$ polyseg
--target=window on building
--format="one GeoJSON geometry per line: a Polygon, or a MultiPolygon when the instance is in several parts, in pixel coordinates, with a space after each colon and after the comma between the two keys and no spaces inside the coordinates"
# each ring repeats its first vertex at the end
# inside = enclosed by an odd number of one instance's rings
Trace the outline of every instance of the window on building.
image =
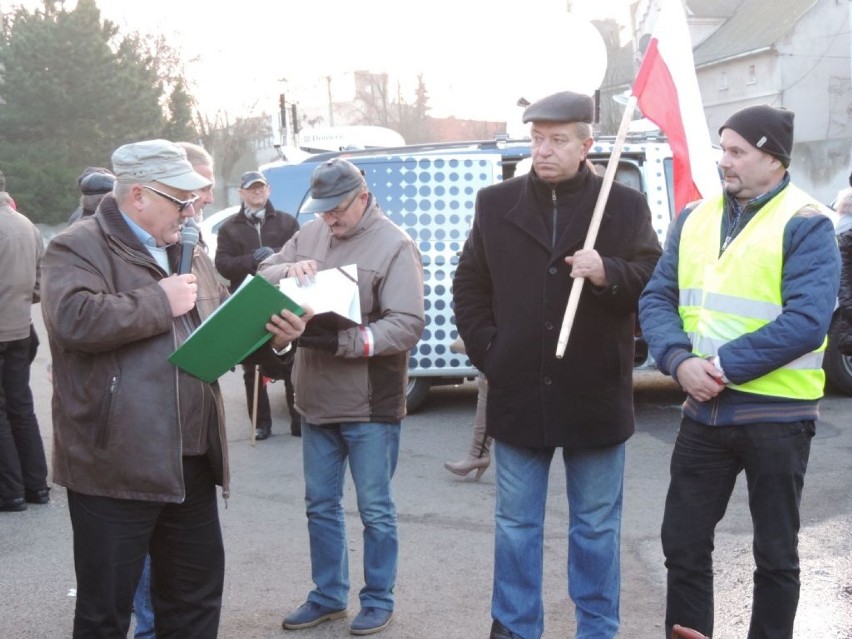
{"type": "Polygon", "coordinates": [[[756,72],[755,65],[748,65],[748,75],[747,84],[756,84],[757,82],[756,72]]]}
{"type": "Polygon", "coordinates": [[[729,87],[728,81],[728,77],[726,72],[721,72],[719,83],[719,90],[727,90],[729,87]]]}

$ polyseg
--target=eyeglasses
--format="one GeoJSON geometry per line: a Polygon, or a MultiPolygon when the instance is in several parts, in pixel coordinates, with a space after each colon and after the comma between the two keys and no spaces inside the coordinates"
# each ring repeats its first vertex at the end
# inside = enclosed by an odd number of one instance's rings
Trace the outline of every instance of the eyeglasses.
{"type": "Polygon", "coordinates": [[[199,198],[198,194],[193,194],[193,196],[186,200],[181,200],[175,197],[148,185],[142,185],[142,187],[153,192],[177,205],[179,214],[181,213],[188,207],[194,204],[199,198]]]}
{"type": "Polygon", "coordinates": [[[360,190],[359,192],[354,194],[345,205],[340,205],[335,208],[330,210],[317,212],[315,213],[316,217],[321,217],[327,215],[338,217],[344,214],[360,194],[360,190]]]}

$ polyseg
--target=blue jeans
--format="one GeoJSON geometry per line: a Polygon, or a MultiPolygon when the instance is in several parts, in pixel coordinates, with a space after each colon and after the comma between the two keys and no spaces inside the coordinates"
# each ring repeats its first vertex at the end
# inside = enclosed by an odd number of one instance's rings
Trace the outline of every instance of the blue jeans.
{"type": "Polygon", "coordinates": [[[133,605],[136,622],[136,626],[134,635],[134,639],[155,639],[156,635],[155,631],[153,607],[151,600],[151,568],[150,555],[146,555],[143,570],[134,596],[133,605]]]}
{"type": "Polygon", "coordinates": [[[670,636],[672,626],[677,623],[712,636],[714,621],[713,573],[712,558],[715,527],[724,515],[739,472],[745,470],[754,533],[753,548],[755,564],[752,613],[748,639],[788,639],[792,636],[800,589],[797,544],[800,525],[799,507],[815,424],[811,421],[784,423],[758,423],[740,426],[707,426],[685,417],[681,423],[670,464],[671,475],[662,528],[662,542],[667,574],[666,637],[670,636]]]}
{"type": "MultiPolygon", "coordinates": [[[[620,577],[620,530],[621,526],[625,445],[610,448],[563,452],[569,510],[568,533],[568,593],[575,605],[576,639],[613,639],[619,629],[620,577]]],[[[542,595],[544,523],[549,470],[555,449],[517,447],[495,440],[496,474],[496,501],[495,560],[491,617],[524,639],[539,639],[544,631],[544,613],[542,595]]]]}
{"type": "Polygon", "coordinates": [[[364,568],[365,584],[360,593],[361,606],[390,610],[394,608],[394,588],[397,571],[399,546],[396,509],[391,488],[391,481],[397,465],[401,430],[399,423],[343,423],[327,425],[316,425],[303,421],[302,440],[307,513],[312,572],[315,586],[307,600],[336,609],[348,607],[349,575],[345,515],[342,503],[347,460],[355,486],[359,514],[364,528],[364,568]]]}

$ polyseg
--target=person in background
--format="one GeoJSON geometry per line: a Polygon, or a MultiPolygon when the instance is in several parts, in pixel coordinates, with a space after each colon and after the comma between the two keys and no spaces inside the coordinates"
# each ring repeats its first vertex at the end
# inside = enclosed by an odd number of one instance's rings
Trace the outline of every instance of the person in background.
{"type": "MultiPolygon", "coordinates": [[[[231,293],[237,289],[246,277],[255,274],[260,263],[281,249],[288,240],[295,235],[299,228],[294,216],[275,209],[270,200],[271,188],[261,172],[249,171],[242,175],[240,182],[240,195],[242,202],[241,209],[223,223],[218,232],[215,265],[220,274],[229,280],[231,293]]],[[[264,376],[257,373],[254,366],[243,365],[243,373],[249,418],[254,420],[256,427],[255,439],[264,440],[270,436],[272,423],[270,404],[264,376]],[[251,415],[256,394],[257,401],[256,416],[251,415]]],[[[270,375],[284,380],[286,399],[291,420],[290,428],[292,436],[301,436],[301,418],[294,408],[294,391],[291,375],[293,359],[289,359],[270,375]]]]}
{"type": "MultiPolygon", "coordinates": [[[[6,192],[6,181],[5,174],[0,170],[0,192],[6,192]]],[[[9,194],[8,201],[8,205],[14,210],[16,210],[16,205],[14,199],[9,194]]]]}
{"type": "Polygon", "coordinates": [[[100,202],[106,194],[111,193],[115,181],[115,177],[111,172],[103,171],[98,171],[85,176],[80,182],[81,198],[80,202],[81,214],[81,218],[94,214],[100,202]]]}
{"type": "MultiPolygon", "coordinates": [[[[466,457],[456,462],[444,462],[444,467],[451,472],[460,476],[466,476],[475,469],[476,473],[474,479],[478,481],[490,465],[490,450],[491,439],[486,433],[486,415],[488,382],[484,374],[479,372],[476,379],[477,387],[477,404],[474,417],[472,442],[466,457]]],[[[450,351],[456,353],[465,353],[464,342],[460,339],[456,339],[450,346],[450,351]]]]}
{"type": "Polygon", "coordinates": [[[794,139],[794,112],[773,106],[756,104],[733,113],[719,129],[723,193],[682,210],[670,230],[664,254],[639,301],[641,330],[661,371],[672,376],[687,394],[670,463],[670,478],[661,532],[667,575],[666,638],[676,623],[710,636],[714,630],[713,554],[715,528],[725,513],[739,473],[745,471],[753,530],[754,580],[749,638],[791,638],[800,592],[798,541],[801,496],[825,378],[822,365],[827,333],[837,297],[840,266],[833,225],[815,198],[793,185],[788,171],[794,139]]]}
{"type": "Polygon", "coordinates": [[[361,325],[340,330],[332,323],[310,322],[297,347],[294,370],[298,412],[303,416],[303,462],[312,576],[315,585],[304,604],[283,619],[283,629],[298,630],[346,616],[350,583],[343,486],[347,464],[352,475],[363,532],[363,571],[365,584],[360,593],[361,610],[349,627],[352,635],[369,635],[385,629],[391,621],[395,603],[394,589],[397,571],[399,541],[396,509],[391,486],[398,459],[402,419],[405,415],[409,351],[419,340],[425,325],[422,262],[416,243],[381,211],[358,168],[344,159],[331,159],[315,167],[311,179],[311,199],[302,210],[320,218],[308,224],[277,253],[261,263],[258,273],[273,283],[292,276],[305,285],[318,271],[357,263],[357,283],[360,295],[361,325]]]}
{"type": "Polygon", "coordinates": [[[550,95],[526,107],[522,121],[531,124],[532,168],[528,173],[479,190],[473,223],[452,283],[457,327],[471,362],[488,377],[486,428],[493,441],[496,486],[494,562],[491,639],[539,639],[544,631],[542,588],[544,557],[544,524],[550,467],[557,448],[561,448],[569,504],[568,539],[568,590],[575,607],[576,637],[614,638],[620,626],[620,551],[625,443],[634,432],[633,393],[634,326],[637,300],[661,252],[644,194],[613,182],[594,249],[582,249],[603,181],[586,159],[592,144],[593,101],[590,97],[567,91],[550,95]],[[586,279],[564,357],[556,358],[557,343],[572,283],[578,276],[586,279]]]}
{"type": "Polygon", "coordinates": [[[69,217],[68,223],[69,225],[77,221],[85,215],[93,215],[103,195],[111,190],[114,179],[112,172],[105,168],[101,167],[90,166],[85,168],[77,180],[81,195],[80,204],[69,217]],[[83,185],[85,180],[87,184],[85,191],[83,185]]]}
{"type": "Polygon", "coordinates": [[[32,304],[39,301],[40,264],[44,250],[43,239],[38,229],[29,219],[12,208],[10,195],[0,190],[0,271],[3,275],[0,281],[0,512],[26,511],[28,504],[45,504],[49,502],[49,487],[47,481],[47,464],[30,386],[30,368],[35,352],[31,315],[32,304]]]}
{"type": "Polygon", "coordinates": [[[204,217],[204,207],[211,205],[215,202],[214,192],[215,186],[215,170],[213,157],[206,149],[199,145],[189,142],[178,142],[177,145],[181,147],[186,153],[189,161],[195,171],[207,179],[211,184],[194,192],[198,197],[195,208],[195,215],[193,219],[196,224],[200,224],[204,217]]]}
{"type": "Polygon", "coordinates": [[[852,356],[852,187],[841,192],[838,197],[836,207],[839,217],[835,228],[841,259],[841,271],[836,326],[832,332],[833,337],[838,341],[837,346],[839,351],[846,356],[852,356]]]}
{"type": "MultiPolygon", "coordinates": [[[[207,383],[174,367],[166,358],[228,295],[206,253],[196,246],[190,273],[175,273],[180,260],[180,222],[193,216],[194,191],[208,185],[207,179],[193,171],[183,149],[163,139],[124,144],[112,154],[115,189],[101,201],[98,213],[70,226],[50,241],[43,260],[42,308],[53,360],[54,482],[67,488],[77,586],[73,636],[125,637],[129,628],[131,605],[148,551],[151,558],[152,599],[158,637],[217,637],[224,579],[224,552],[214,485],[221,484],[223,498],[229,497],[229,470],[223,406],[218,383],[207,383]]],[[[285,310],[265,324],[273,337],[261,350],[279,354],[304,331],[304,320],[285,310]]]]}
{"type": "Polygon", "coordinates": [[[852,228],[852,187],[840,191],[835,199],[834,207],[838,216],[835,225],[835,233],[839,236],[852,228]]]}

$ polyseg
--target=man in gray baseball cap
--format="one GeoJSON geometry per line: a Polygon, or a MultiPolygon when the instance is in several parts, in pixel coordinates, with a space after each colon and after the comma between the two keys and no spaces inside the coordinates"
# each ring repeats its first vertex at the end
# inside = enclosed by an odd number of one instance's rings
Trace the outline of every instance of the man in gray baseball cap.
{"type": "Polygon", "coordinates": [[[412,239],[380,210],[358,167],[339,157],[316,166],[311,179],[311,200],[303,210],[314,212],[320,219],[303,227],[280,251],[260,264],[258,274],[277,284],[283,277],[297,277],[302,284],[313,278],[319,268],[328,270],[356,264],[361,324],[340,329],[333,321],[311,320],[296,349],[293,379],[297,391],[296,408],[301,413],[307,513],[314,587],[303,604],[283,618],[283,628],[294,631],[346,616],[349,599],[348,551],[340,485],[348,464],[353,479],[364,533],[363,568],[366,583],[360,594],[360,611],[349,628],[352,635],[367,635],[381,631],[392,621],[399,540],[396,509],[390,484],[398,462],[401,422],[405,414],[408,352],[418,341],[425,325],[421,255],[412,239]]]}
{"type": "Polygon", "coordinates": [[[359,169],[351,163],[343,159],[335,158],[322,163],[313,171],[311,182],[311,199],[302,207],[301,211],[307,213],[320,213],[333,210],[349,194],[356,189],[366,186],[363,175],[359,169]]]}
{"type": "MultiPolygon", "coordinates": [[[[210,183],[193,170],[182,150],[169,141],[153,140],[124,145],[112,155],[116,181],[112,193],[104,196],[96,214],[81,219],[51,241],[42,262],[42,306],[53,362],[53,482],[67,488],[68,509],[73,532],[77,591],[74,636],[127,636],[133,595],[142,572],[146,553],[150,553],[152,598],[158,636],[216,638],[218,628],[224,577],[224,551],[217,505],[216,484],[229,496],[229,471],[223,406],[219,387],[177,369],[167,358],[228,296],[207,253],[195,246],[188,272],[177,272],[181,254],[189,249],[177,245],[179,222],[193,216],[194,191],[210,183]]],[[[279,352],[302,332],[305,322],[286,311],[267,319],[272,338],[258,351],[279,352]]]]}

